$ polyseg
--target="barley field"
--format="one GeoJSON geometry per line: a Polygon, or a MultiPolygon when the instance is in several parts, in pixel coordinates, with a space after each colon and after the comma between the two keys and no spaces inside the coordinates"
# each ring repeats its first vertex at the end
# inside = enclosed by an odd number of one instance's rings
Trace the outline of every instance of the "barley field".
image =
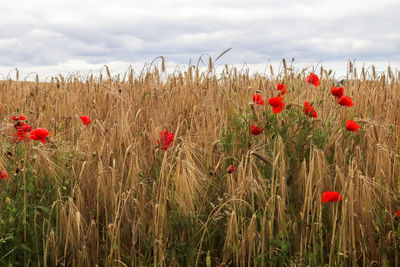
{"type": "Polygon", "coordinates": [[[284,61],[280,70],[270,68],[265,74],[250,74],[249,70],[225,66],[216,68],[211,60],[207,67],[190,66],[184,70],[167,73],[162,58],[140,70],[130,70],[113,76],[105,66],[100,75],[56,77],[27,81],[18,75],[0,80],[0,153],[0,266],[309,266],[399,266],[400,242],[400,142],[400,74],[388,68],[383,72],[377,72],[374,67],[356,70],[350,61],[347,76],[338,82],[331,72],[320,66],[296,70],[284,61]],[[355,105],[341,105],[332,93],[332,87],[341,87],[355,105]],[[271,107],[272,97],[281,97],[281,112],[274,113],[271,107]],[[312,71],[319,79],[320,85],[316,86],[307,79],[312,71]],[[347,120],[352,121],[360,128],[349,130],[347,120]],[[284,85],[286,92],[276,90],[278,83],[284,85]]]}

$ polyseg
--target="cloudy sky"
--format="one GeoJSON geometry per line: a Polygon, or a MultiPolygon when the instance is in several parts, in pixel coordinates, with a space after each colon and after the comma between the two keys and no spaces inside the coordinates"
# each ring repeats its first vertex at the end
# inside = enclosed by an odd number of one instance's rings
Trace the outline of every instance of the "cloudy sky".
{"type": "Polygon", "coordinates": [[[346,0],[332,1],[310,0],[299,1],[279,0],[208,0],[198,1],[178,0],[116,1],[94,0],[34,0],[0,1],[0,73],[4,77],[16,67],[23,73],[35,72],[42,76],[48,76],[60,73],[66,74],[78,71],[82,73],[96,72],[105,64],[109,65],[113,72],[122,72],[131,65],[138,69],[160,55],[165,57],[169,67],[196,62],[201,54],[208,54],[214,58],[229,47],[233,48],[216,63],[241,66],[245,64],[256,71],[263,71],[269,62],[275,63],[284,58],[294,58],[299,67],[317,64],[320,60],[327,67],[345,68],[348,58],[360,63],[373,64],[384,67],[390,64],[394,68],[400,69],[400,0],[346,0]]]}

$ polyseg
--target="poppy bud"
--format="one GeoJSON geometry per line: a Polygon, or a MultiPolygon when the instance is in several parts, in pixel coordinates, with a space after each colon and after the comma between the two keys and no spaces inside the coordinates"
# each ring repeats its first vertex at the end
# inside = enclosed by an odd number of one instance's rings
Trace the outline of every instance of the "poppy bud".
{"type": "Polygon", "coordinates": [[[233,165],[229,165],[227,171],[230,175],[232,173],[235,171],[235,167],[233,165]]]}

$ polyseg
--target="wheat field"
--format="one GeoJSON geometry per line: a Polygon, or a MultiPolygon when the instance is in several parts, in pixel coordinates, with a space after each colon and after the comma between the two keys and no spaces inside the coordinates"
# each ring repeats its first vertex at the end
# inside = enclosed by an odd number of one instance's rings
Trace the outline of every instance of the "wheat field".
{"type": "Polygon", "coordinates": [[[53,77],[46,80],[26,81],[17,76],[0,80],[1,157],[0,168],[8,174],[8,179],[0,179],[0,266],[335,266],[399,266],[400,219],[396,213],[400,206],[399,198],[400,182],[400,74],[388,68],[385,72],[376,72],[374,67],[356,70],[350,61],[347,76],[340,82],[356,104],[351,108],[340,106],[331,94],[331,87],[338,85],[331,72],[319,66],[312,69],[295,70],[283,60],[281,71],[271,69],[265,74],[251,74],[247,71],[225,66],[217,71],[211,60],[208,67],[190,66],[185,70],[167,73],[162,58],[138,71],[131,69],[113,77],[106,66],[100,75],[53,77]],[[33,140],[18,142],[13,141],[15,131],[12,116],[24,115],[32,128],[46,128],[50,133],[45,144],[33,140]],[[276,83],[285,83],[289,92],[284,96],[285,108],[280,114],[274,114],[268,104],[253,105],[252,97],[257,91],[265,100],[277,95],[276,83]],[[165,129],[174,133],[174,141],[168,149],[161,149],[157,142],[165,129]],[[340,202],[321,203],[321,194],[326,191],[338,191],[343,197],[340,202]],[[318,119],[307,117],[302,110],[304,101],[311,102],[318,114],[318,119]],[[316,87],[305,81],[311,70],[320,77],[321,85],[316,87]],[[346,131],[345,122],[351,119],[361,126],[358,132],[346,131]],[[260,135],[252,135],[249,128],[253,123],[264,128],[260,135]],[[88,115],[92,121],[90,125],[82,125],[80,115],[88,115]],[[234,172],[226,172],[229,165],[236,167],[234,172]]]}

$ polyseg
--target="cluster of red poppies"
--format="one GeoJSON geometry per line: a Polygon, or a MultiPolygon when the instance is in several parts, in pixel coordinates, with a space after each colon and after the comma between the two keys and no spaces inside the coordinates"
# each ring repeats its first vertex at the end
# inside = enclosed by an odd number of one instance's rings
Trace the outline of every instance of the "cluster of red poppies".
{"type": "Polygon", "coordinates": [[[22,115],[18,116],[14,116],[13,115],[12,120],[17,122],[14,125],[14,129],[15,127],[16,131],[14,134],[13,142],[20,142],[24,140],[26,141],[30,140],[28,138],[28,133],[32,130],[32,126],[24,123],[24,120],[27,118],[22,115]]]}
{"type": "MultiPolygon", "coordinates": [[[[288,86],[280,83],[278,83],[277,86],[278,95],[273,97],[269,98],[268,102],[272,109],[273,113],[277,114],[283,111],[285,104],[283,101],[283,97],[287,94],[288,90],[288,86]]],[[[309,102],[304,102],[304,107],[303,112],[310,117],[317,118],[317,113],[314,108],[309,102]]],[[[307,77],[306,81],[315,85],[319,87],[320,83],[318,76],[312,73],[307,77]]],[[[254,105],[263,105],[264,101],[259,93],[253,95],[253,101],[254,105]]],[[[250,131],[252,135],[257,135],[261,133],[263,129],[260,127],[253,125],[251,125],[250,131]]]]}
{"type": "MultiPolygon", "coordinates": [[[[36,140],[40,141],[44,144],[46,143],[46,139],[50,134],[48,130],[44,128],[41,128],[33,129],[32,126],[24,122],[27,118],[22,115],[18,115],[20,116],[13,116],[11,120],[15,121],[14,127],[16,130],[12,142],[19,142],[24,141],[28,142],[30,140],[36,140]]],[[[2,170],[0,172],[0,180],[3,180],[8,179],[8,174],[2,170]]]]}
{"type": "MultiPolygon", "coordinates": [[[[268,102],[272,108],[273,113],[277,114],[283,111],[285,104],[283,101],[283,96],[287,94],[288,90],[288,86],[280,83],[278,83],[277,86],[278,95],[270,98],[268,102]]],[[[331,94],[337,98],[337,103],[343,106],[351,107],[355,104],[352,101],[351,97],[344,95],[344,87],[331,87],[331,94]]],[[[322,195],[322,202],[336,202],[341,200],[342,196],[337,192],[326,191],[322,195]]],[[[318,117],[317,113],[315,109],[307,100],[304,104],[303,112],[310,117],[314,118],[318,117]]],[[[306,82],[312,84],[316,87],[320,86],[320,81],[318,76],[314,73],[310,73],[306,78],[306,82]]],[[[347,130],[357,132],[360,127],[357,123],[351,120],[347,120],[346,127],[347,130]]],[[[259,93],[253,94],[253,105],[263,105],[264,101],[262,97],[259,93]]],[[[263,130],[262,128],[257,126],[253,124],[250,128],[251,134],[255,135],[259,135],[263,130]]],[[[235,169],[231,164],[228,169],[228,173],[232,173],[235,169]]]]}
{"type": "MultiPolygon", "coordinates": [[[[22,115],[17,116],[13,116],[11,119],[15,122],[14,127],[16,130],[12,143],[17,142],[33,140],[41,141],[44,144],[46,144],[46,140],[50,133],[47,129],[43,128],[39,128],[35,129],[30,125],[24,122],[27,118],[22,115]]],[[[89,125],[91,122],[90,116],[83,115],[79,117],[84,125],[89,125]]],[[[8,179],[8,174],[3,171],[0,171],[0,180],[4,179],[8,179]]],[[[1,104],[0,107],[1,109],[1,104]]]]}
{"type": "Polygon", "coordinates": [[[32,129],[32,126],[24,122],[27,118],[22,115],[18,116],[14,116],[13,115],[12,120],[16,122],[13,127],[17,130],[14,134],[13,142],[19,142],[23,141],[36,140],[40,141],[44,144],[46,143],[46,139],[50,134],[50,133],[47,129],[43,128],[32,129]],[[28,136],[29,133],[29,138],[28,136]]]}
{"type": "MultiPolygon", "coordinates": [[[[331,94],[337,99],[337,103],[343,106],[351,107],[355,105],[354,104],[351,98],[351,97],[344,95],[344,87],[332,87],[331,90],[331,94]]],[[[346,123],[346,129],[350,131],[357,132],[360,127],[356,122],[351,120],[347,120],[346,123]]]]}
{"type": "MultiPolygon", "coordinates": [[[[337,99],[337,103],[343,106],[350,107],[354,106],[354,104],[351,97],[344,95],[344,87],[337,87],[333,86],[331,89],[331,94],[337,99]]],[[[323,203],[328,202],[336,202],[342,200],[342,194],[341,196],[338,192],[334,192],[329,191],[322,193],[322,201],[323,203]]],[[[346,129],[350,131],[357,132],[360,127],[355,121],[351,120],[347,120],[346,125],[346,129]]]]}

